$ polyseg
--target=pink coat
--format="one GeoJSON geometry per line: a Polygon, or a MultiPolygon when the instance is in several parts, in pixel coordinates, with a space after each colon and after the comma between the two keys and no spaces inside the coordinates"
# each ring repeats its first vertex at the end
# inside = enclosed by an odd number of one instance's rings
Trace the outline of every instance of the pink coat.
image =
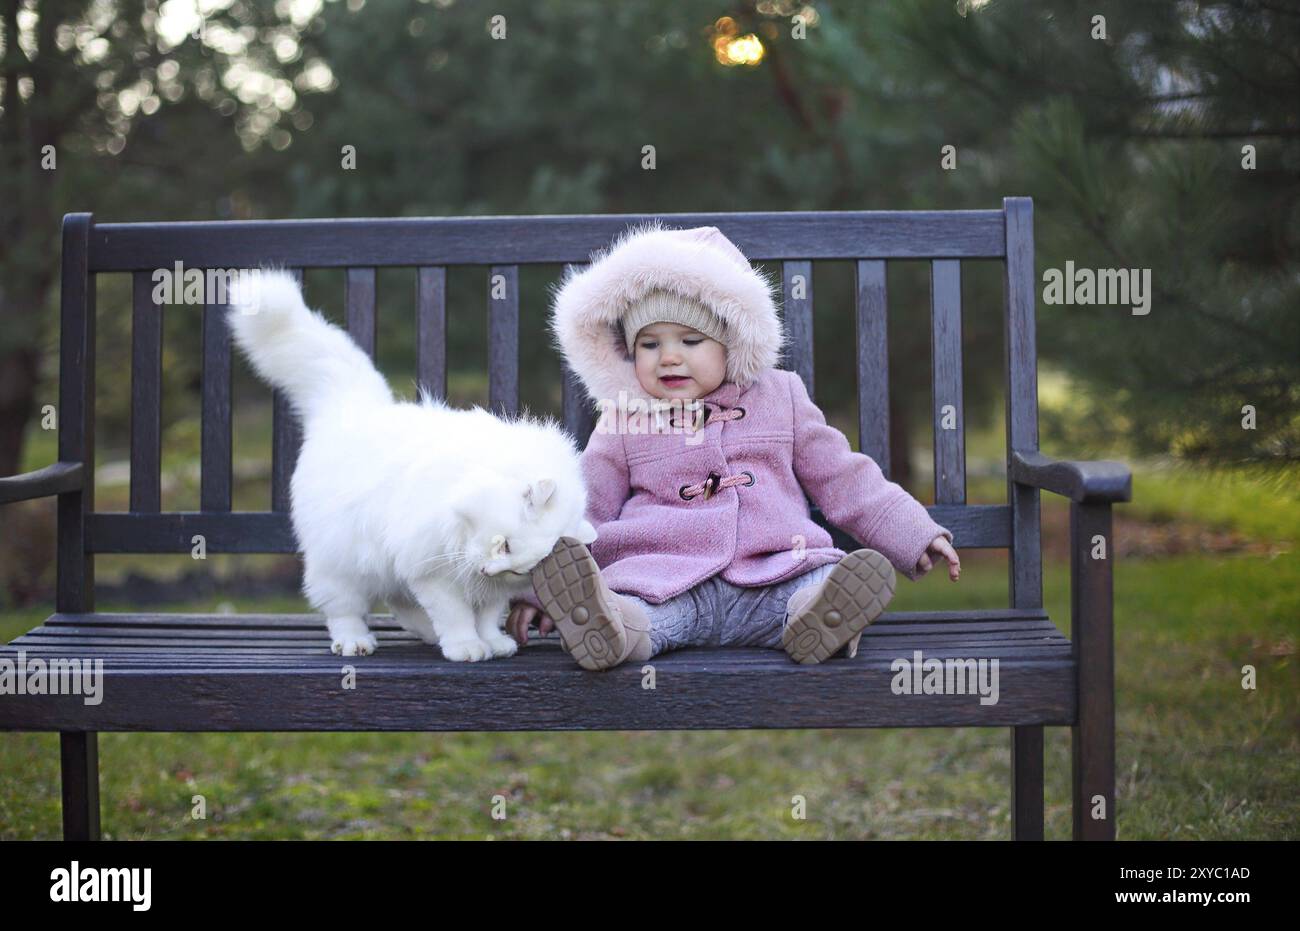
{"type": "MultiPolygon", "coordinates": [[[[553,326],[567,359],[603,412],[580,460],[588,494],[587,517],[598,533],[590,549],[610,589],[659,604],[715,576],[739,586],[770,586],[845,556],[809,515],[808,497],[819,506],[828,520],[889,559],[899,573],[915,580],[918,560],[937,536],[953,539],[904,488],[887,480],[872,458],[852,450],[844,433],[828,424],[797,374],[772,367],[783,338],[768,283],[714,227],[669,232],[656,226],[629,234],[581,274],[572,273],[557,297],[553,326]],[[727,380],[700,401],[710,414],[697,434],[680,414],[628,415],[628,398],[644,398],[615,327],[620,309],[652,287],[664,287],[705,300],[729,327],[727,380]],[[684,487],[704,482],[711,474],[738,479],[710,495],[683,495],[684,487]]],[[[541,608],[534,596],[521,599],[541,608]]]]}

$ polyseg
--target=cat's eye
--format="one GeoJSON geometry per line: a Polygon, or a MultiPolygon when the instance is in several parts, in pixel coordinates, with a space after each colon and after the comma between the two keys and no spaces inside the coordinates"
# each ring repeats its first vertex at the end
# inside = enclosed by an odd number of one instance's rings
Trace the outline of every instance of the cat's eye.
{"type": "Polygon", "coordinates": [[[502,554],[510,554],[511,551],[508,540],[503,540],[501,547],[502,554]]]}

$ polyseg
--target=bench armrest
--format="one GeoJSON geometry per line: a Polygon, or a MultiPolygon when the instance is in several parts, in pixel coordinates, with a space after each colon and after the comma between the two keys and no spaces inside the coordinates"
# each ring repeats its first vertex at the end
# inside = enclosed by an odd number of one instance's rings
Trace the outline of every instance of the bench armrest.
{"type": "Polygon", "coordinates": [[[1088,461],[1055,460],[1038,452],[1013,451],[1010,464],[1010,478],[1016,483],[1056,493],[1078,503],[1126,502],[1131,500],[1131,471],[1122,463],[1108,460],[1088,461]]]}
{"type": "Polygon", "coordinates": [[[15,476],[0,478],[0,505],[80,490],[83,485],[83,464],[79,462],[59,462],[39,470],[15,476]]]}

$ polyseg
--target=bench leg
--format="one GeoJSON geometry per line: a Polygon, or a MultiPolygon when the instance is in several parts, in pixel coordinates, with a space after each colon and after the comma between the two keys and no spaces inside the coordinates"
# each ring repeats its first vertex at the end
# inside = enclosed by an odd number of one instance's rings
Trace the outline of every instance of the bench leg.
{"type": "Polygon", "coordinates": [[[1115,840],[1115,737],[1112,563],[1114,555],[1110,504],[1070,504],[1072,628],[1071,632],[1077,673],[1077,722],[1072,729],[1073,839],[1078,840],[1115,840]]]}
{"type": "Polygon", "coordinates": [[[98,769],[97,732],[60,732],[61,756],[63,832],[64,840],[74,841],[100,840],[99,779],[98,769]]]}
{"type": "Polygon", "coordinates": [[[1015,727],[1011,729],[1012,769],[1012,801],[1011,812],[1013,841],[1042,841],[1044,837],[1044,784],[1043,727],[1039,725],[1015,727]]]}

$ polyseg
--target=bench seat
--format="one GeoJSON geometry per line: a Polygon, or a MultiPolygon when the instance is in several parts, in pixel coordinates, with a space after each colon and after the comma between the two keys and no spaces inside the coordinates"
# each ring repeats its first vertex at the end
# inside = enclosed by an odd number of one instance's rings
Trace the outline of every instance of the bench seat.
{"type": "Polygon", "coordinates": [[[88,706],[81,695],[40,696],[8,695],[0,703],[0,729],[128,731],[413,731],[892,727],[931,726],[1069,725],[1075,718],[1075,666],[1070,642],[1040,609],[885,614],[864,632],[857,655],[810,667],[796,666],[779,649],[697,648],[654,657],[655,689],[643,689],[641,664],[628,664],[598,675],[582,671],[564,651],[555,635],[533,639],[513,657],[481,663],[453,663],[381,614],[369,620],[381,646],[372,656],[341,657],[331,653],[321,617],[313,615],[59,614],[0,649],[0,660],[62,659],[103,660],[102,701],[88,706]],[[998,659],[998,702],[980,706],[978,695],[894,695],[892,663],[920,651],[923,657],[998,659]],[[356,688],[343,689],[343,666],[356,668],[356,688]]]}

